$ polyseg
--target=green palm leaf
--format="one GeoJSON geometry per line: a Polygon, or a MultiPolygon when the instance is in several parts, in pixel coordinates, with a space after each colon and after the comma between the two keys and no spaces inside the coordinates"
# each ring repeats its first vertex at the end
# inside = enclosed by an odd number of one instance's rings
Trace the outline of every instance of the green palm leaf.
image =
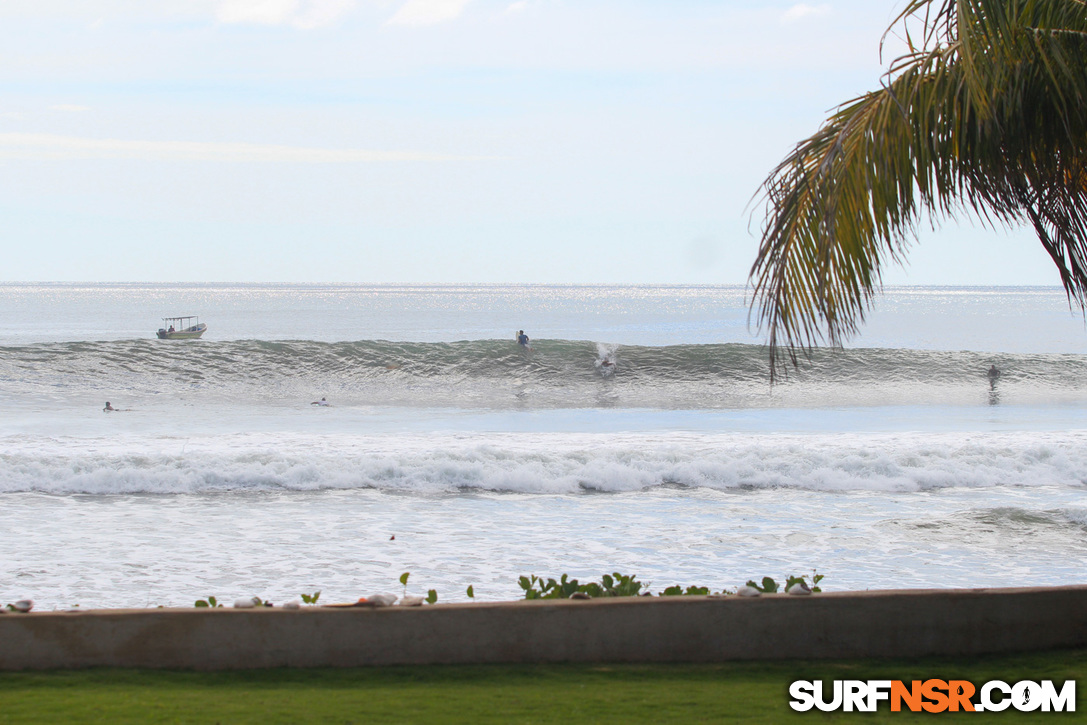
{"type": "Polygon", "coordinates": [[[993,226],[1031,225],[1056,265],[1069,299],[1084,307],[1087,299],[1087,7],[1082,0],[912,0],[887,32],[901,28],[910,52],[892,63],[881,88],[841,105],[817,133],[801,142],[771,173],[759,190],[767,211],[759,252],[751,271],[754,321],[769,333],[772,377],[785,359],[797,364],[798,355],[821,343],[836,345],[855,333],[880,285],[885,263],[902,263],[918,225],[968,213],[993,226]]]}

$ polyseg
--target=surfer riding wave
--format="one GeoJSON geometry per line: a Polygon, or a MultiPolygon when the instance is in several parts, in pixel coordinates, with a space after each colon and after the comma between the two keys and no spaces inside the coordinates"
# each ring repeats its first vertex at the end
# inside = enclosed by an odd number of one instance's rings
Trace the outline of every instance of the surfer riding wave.
{"type": "Polygon", "coordinates": [[[617,346],[613,345],[608,345],[601,343],[596,343],[597,358],[594,362],[594,366],[598,369],[602,376],[609,376],[616,370],[617,362],[616,354],[617,346]]]}

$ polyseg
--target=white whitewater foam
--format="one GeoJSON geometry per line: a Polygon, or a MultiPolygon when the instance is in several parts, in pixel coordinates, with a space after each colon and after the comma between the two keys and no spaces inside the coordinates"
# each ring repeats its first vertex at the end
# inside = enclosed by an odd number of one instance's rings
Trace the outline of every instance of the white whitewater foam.
{"type": "Polygon", "coordinates": [[[238,434],[186,439],[132,436],[97,438],[13,436],[2,439],[4,453],[0,455],[0,492],[115,494],[182,494],[232,491],[350,489],[366,488],[424,494],[462,490],[479,490],[532,494],[639,491],[667,485],[725,490],[740,488],[794,488],[803,490],[908,492],[960,487],[1037,486],[1081,487],[1087,479],[1087,433],[1002,433],[767,435],[671,432],[646,434],[482,433],[383,436],[377,435],[238,434]]]}

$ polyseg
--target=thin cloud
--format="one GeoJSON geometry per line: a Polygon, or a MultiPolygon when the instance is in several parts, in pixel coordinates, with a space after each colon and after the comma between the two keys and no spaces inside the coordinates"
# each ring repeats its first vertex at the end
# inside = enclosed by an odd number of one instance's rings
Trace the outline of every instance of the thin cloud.
{"type": "Polygon", "coordinates": [[[91,110],[89,106],[70,104],[58,104],[49,107],[52,110],[66,112],[83,112],[91,110]]]}
{"type": "Polygon", "coordinates": [[[489,157],[472,157],[409,151],[376,151],[356,149],[329,149],[259,144],[171,141],[146,141],[80,138],[48,134],[0,133],[0,159],[63,160],[92,159],[186,162],[238,162],[323,164],[389,162],[431,162],[485,160],[489,157]]]}
{"type": "Polygon", "coordinates": [[[830,6],[826,4],[815,6],[800,3],[789,8],[782,16],[782,22],[797,22],[808,18],[822,16],[830,14],[831,10],[830,6]]]}
{"type": "Polygon", "coordinates": [[[389,19],[387,24],[392,25],[420,26],[436,24],[449,21],[458,17],[471,0],[408,0],[393,17],[389,19]]]}
{"type": "Polygon", "coordinates": [[[302,29],[310,29],[333,23],[356,5],[354,0],[219,0],[216,10],[216,16],[219,21],[225,23],[279,25],[288,25],[302,29]]]}
{"type": "Polygon", "coordinates": [[[517,0],[509,5],[506,10],[507,13],[513,13],[520,12],[526,10],[529,6],[529,0],[517,0]]]}

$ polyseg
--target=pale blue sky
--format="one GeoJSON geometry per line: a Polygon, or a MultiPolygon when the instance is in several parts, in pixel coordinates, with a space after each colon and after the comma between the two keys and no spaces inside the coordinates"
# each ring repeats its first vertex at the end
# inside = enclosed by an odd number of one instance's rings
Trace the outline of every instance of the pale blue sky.
{"type": "MultiPolygon", "coordinates": [[[[0,15],[0,280],[390,282],[743,283],[754,257],[759,220],[749,221],[747,205],[763,178],[800,138],[814,132],[830,107],[879,84],[879,37],[902,3],[861,0],[739,2],[698,0],[2,0],[0,15]]],[[[889,284],[1058,284],[1057,273],[1031,234],[984,231],[948,225],[913,249],[908,270],[888,275],[889,284]]]]}

